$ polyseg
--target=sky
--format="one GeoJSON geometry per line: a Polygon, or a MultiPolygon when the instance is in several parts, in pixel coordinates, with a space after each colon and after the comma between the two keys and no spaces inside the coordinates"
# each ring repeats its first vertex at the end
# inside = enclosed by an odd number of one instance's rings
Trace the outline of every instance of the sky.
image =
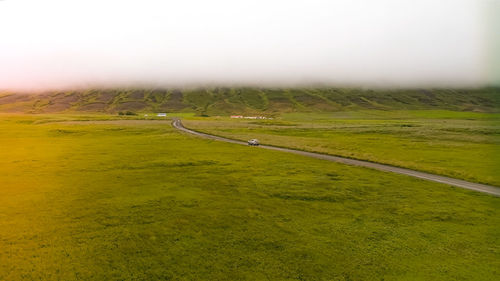
{"type": "Polygon", "coordinates": [[[312,85],[391,87],[470,87],[500,84],[500,0],[259,0],[247,1],[225,0],[142,1],[118,0],[0,0],[0,89],[21,90],[37,90],[90,87],[140,86],[225,85],[287,86],[312,85]]]}

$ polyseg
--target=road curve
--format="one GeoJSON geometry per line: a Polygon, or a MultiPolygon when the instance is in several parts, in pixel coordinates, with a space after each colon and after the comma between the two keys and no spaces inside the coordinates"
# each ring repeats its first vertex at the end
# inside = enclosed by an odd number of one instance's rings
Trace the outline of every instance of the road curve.
{"type": "MultiPolygon", "coordinates": [[[[260,148],[287,152],[310,157],[355,166],[365,167],[382,171],[406,175],[418,178],[441,183],[453,186],[485,193],[491,194],[496,196],[500,196],[500,188],[494,186],[470,182],[458,179],[432,174],[394,166],[366,161],[347,158],[323,154],[273,146],[267,145],[259,145],[260,148]]],[[[184,127],[180,119],[173,119],[172,126],[181,131],[201,137],[231,143],[243,145],[247,145],[247,142],[230,139],[199,132],[184,127]]]]}

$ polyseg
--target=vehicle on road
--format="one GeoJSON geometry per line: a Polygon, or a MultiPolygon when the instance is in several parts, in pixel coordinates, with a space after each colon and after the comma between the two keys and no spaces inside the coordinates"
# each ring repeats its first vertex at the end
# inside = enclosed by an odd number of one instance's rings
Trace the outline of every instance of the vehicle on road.
{"type": "Polygon", "coordinates": [[[258,146],[259,145],[259,141],[256,139],[252,139],[248,141],[248,145],[254,146],[258,146]]]}

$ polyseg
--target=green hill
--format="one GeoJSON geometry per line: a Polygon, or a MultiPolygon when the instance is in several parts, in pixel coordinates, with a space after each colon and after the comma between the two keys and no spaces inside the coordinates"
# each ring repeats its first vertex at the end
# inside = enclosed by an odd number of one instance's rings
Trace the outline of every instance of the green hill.
{"type": "Polygon", "coordinates": [[[497,112],[500,107],[500,88],[464,89],[419,89],[397,90],[372,90],[352,88],[250,88],[246,87],[238,88],[215,87],[213,88],[167,89],[118,89],[66,91],[61,91],[33,94],[26,94],[7,92],[0,92],[0,112],[48,113],[65,112],[92,112],[115,113],[122,111],[141,112],[194,112],[200,115],[254,114],[260,113],[270,115],[286,112],[321,112],[366,109],[390,110],[397,109],[443,109],[464,111],[497,112]]]}

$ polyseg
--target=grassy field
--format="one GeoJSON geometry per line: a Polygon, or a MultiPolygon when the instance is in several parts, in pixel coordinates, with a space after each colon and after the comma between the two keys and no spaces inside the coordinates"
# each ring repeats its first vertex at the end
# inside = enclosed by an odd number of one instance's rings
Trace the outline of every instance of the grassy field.
{"type": "Polygon", "coordinates": [[[258,120],[219,118],[193,118],[184,120],[184,124],[189,128],[231,138],[245,140],[256,138],[263,143],[360,159],[390,164],[493,185],[500,186],[500,113],[490,113],[459,112],[439,110],[379,111],[371,110],[312,114],[308,113],[293,113],[271,120],[258,120]]]}
{"type": "MultiPolygon", "coordinates": [[[[107,116],[0,115],[0,280],[322,280],[494,280],[498,278],[500,265],[500,198],[412,178],[282,153],[199,139],[177,132],[165,121],[109,120],[107,116]]],[[[305,116],[289,116],[273,121],[303,125],[305,116]]],[[[322,126],[336,125],[326,120],[322,126]]]]}

